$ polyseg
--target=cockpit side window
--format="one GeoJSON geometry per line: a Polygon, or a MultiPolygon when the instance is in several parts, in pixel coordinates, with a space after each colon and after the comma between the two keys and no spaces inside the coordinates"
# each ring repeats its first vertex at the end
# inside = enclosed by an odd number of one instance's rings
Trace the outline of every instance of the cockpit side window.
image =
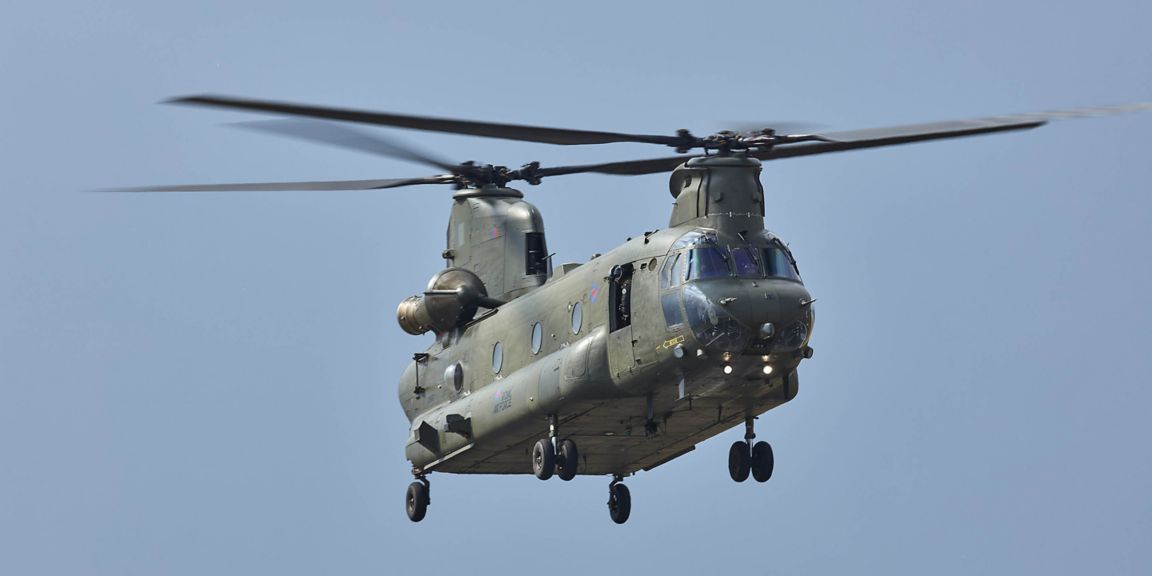
{"type": "Polygon", "coordinates": [[[695,248],[688,252],[688,280],[695,280],[711,278],[726,277],[731,274],[728,264],[728,260],[724,252],[717,246],[703,245],[695,248]]]}
{"type": "Polygon", "coordinates": [[[800,277],[791,257],[779,244],[762,248],[763,259],[765,266],[765,270],[768,277],[786,278],[791,280],[800,281],[800,277]]]}
{"type": "Polygon", "coordinates": [[[683,323],[681,308],[681,296],[679,288],[684,280],[684,269],[688,256],[687,252],[671,252],[666,258],[660,273],[661,297],[661,303],[667,326],[671,329],[683,323]]]}
{"type": "Polygon", "coordinates": [[[686,258],[685,254],[677,252],[670,255],[666,258],[664,266],[661,272],[661,289],[667,289],[674,288],[680,285],[683,280],[683,269],[686,258]]]}

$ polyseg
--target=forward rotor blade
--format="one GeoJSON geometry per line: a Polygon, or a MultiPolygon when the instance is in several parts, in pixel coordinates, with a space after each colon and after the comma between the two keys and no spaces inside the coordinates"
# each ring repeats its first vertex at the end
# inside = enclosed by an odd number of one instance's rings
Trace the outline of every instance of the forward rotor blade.
{"type": "Polygon", "coordinates": [[[624,142],[655,143],[678,147],[684,143],[683,138],[673,136],[645,135],[554,128],[406,115],[350,109],[333,108],[209,95],[201,95],[171,99],[167,103],[208,106],[373,124],[421,130],[563,145],[598,144],[624,142]]]}
{"type": "Polygon", "coordinates": [[[1030,129],[1044,125],[1049,121],[1092,117],[1133,112],[1152,109],[1152,102],[1094,107],[1035,113],[996,116],[972,119],[878,128],[853,131],[825,133],[820,135],[831,142],[806,143],[791,145],[781,145],[771,149],[751,152],[750,156],[763,160],[770,160],[909,143],[963,137],[1009,131],[1030,129]]]}
{"type": "Polygon", "coordinates": [[[539,168],[536,172],[538,176],[543,177],[582,173],[595,173],[626,176],[631,175],[641,175],[664,172],[669,172],[678,166],[694,157],[690,155],[596,164],[539,168]]]}
{"type": "MultiPolygon", "coordinates": [[[[770,149],[752,151],[747,154],[763,161],[909,143],[955,138],[1035,128],[1054,120],[1063,120],[1126,113],[1152,109],[1152,102],[1083,108],[1046,112],[996,116],[973,119],[898,126],[852,131],[825,133],[818,136],[831,141],[782,144],[770,149]]],[[[671,171],[692,156],[678,156],[652,159],[538,169],[537,174],[542,177],[579,173],[597,173],[619,175],[638,175],[671,171]]]]}
{"type": "Polygon", "coordinates": [[[372,134],[344,125],[328,122],[301,120],[270,120],[232,124],[236,127],[309,141],[317,142],[387,157],[399,159],[434,167],[451,173],[457,170],[458,166],[447,161],[436,158],[427,153],[377,134],[372,134]]]}
{"type": "Polygon", "coordinates": [[[195,192],[248,191],[316,191],[371,190],[393,188],[412,185],[453,183],[454,178],[450,175],[421,178],[368,180],[299,182],[251,183],[221,184],[173,185],[148,187],[140,187],[105,190],[111,192],[195,192]]]}

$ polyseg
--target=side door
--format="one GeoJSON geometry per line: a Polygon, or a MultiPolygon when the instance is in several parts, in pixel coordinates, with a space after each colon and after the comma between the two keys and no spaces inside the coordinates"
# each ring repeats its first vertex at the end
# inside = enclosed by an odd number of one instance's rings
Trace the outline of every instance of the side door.
{"type": "Polygon", "coordinates": [[[617,377],[632,371],[636,364],[632,324],[634,281],[633,264],[615,265],[610,274],[608,286],[608,309],[609,332],[607,345],[610,372],[617,377]]]}

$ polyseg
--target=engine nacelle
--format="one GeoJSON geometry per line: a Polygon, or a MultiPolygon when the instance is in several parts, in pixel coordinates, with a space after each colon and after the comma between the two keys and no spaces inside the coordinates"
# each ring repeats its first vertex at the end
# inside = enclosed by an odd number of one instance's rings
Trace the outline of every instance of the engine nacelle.
{"type": "Polygon", "coordinates": [[[428,287],[424,294],[411,296],[400,303],[397,312],[398,323],[405,331],[414,335],[423,334],[431,330],[440,333],[447,332],[472,320],[480,306],[492,308],[500,304],[487,297],[485,285],[475,273],[462,268],[448,268],[436,274],[429,282],[428,287]]]}

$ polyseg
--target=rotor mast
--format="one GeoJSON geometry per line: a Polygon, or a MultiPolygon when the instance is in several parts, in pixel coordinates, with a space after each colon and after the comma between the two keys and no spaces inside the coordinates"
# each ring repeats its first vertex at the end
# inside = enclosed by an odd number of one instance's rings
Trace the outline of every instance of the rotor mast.
{"type": "Polygon", "coordinates": [[[500,301],[509,301],[546,282],[550,272],[543,219],[539,210],[524,199],[520,191],[497,184],[488,184],[479,187],[459,189],[454,195],[447,230],[447,246],[443,253],[447,266],[469,270],[481,279],[490,296],[500,301]]]}
{"type": "Polygon", "coordinates": [[[675,169],[671,175],[669,183],[670,191],[676,200],[669,223],[673,227],[689,224],[710,228],[733,227],[741,231],[758,232],[764,229],[765,205],[763,188],[760,181],[761,163],[742,154],[693,158],[675,169]]]}

